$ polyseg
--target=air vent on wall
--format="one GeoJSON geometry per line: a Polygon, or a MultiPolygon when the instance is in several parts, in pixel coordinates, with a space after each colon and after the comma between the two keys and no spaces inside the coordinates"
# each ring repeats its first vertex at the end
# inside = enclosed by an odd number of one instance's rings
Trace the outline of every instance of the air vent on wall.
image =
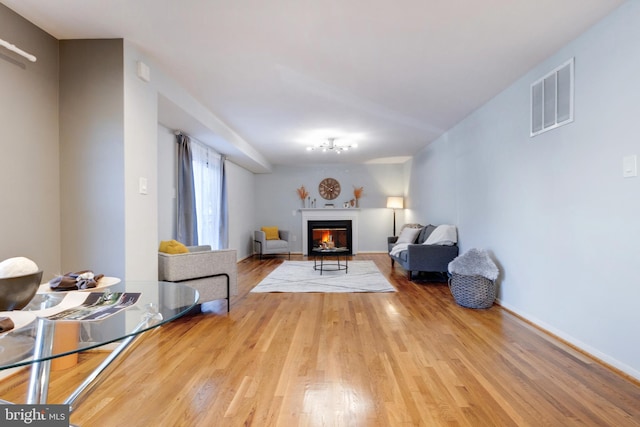
{"type": "Polygon", "coordinates": [[[555,69],[531,85],[531,137],[547,131],[558,127],[573,121],[574,73],[574,58],[571,59],[555,69]]]}

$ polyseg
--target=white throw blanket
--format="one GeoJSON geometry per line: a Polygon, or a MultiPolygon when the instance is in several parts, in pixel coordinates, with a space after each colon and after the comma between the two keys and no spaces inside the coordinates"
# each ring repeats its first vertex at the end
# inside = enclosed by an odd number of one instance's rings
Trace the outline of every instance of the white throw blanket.
{"type": "Polygon", "coordinates": [[[401,252],[408,249],[408,245],[411,243],[399,243],[392,247],[391,252],[390,250],[390,255],[395,256],[396,256],[401,252]]]}
{"type": "Polygon", "coordinates": [[[455,226],[451,225],[439,225],[428,237],[423,244],[430,245],[446,245],[451,246],[457,244],[457,231],[455,226]]]}

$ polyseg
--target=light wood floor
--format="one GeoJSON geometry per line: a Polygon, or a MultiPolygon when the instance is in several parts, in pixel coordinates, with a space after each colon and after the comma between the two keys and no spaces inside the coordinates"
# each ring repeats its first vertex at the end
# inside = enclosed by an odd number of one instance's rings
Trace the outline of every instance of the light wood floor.
{"type": "MultiPolygon", "coordinates": [[[[358,255],[356,259],[372,259],[399,292],[363,294],[250,294],[250,290],[284,259],[246,260],[239,263],[240,294],[232,300],[231,312],[227,315],[224,303],[213,303],[210,312],[182,318],[143,336],[110,377],[73,414],[70,421],[85,426],[409,426],[640,426],[640,386],[541,332],[497,306],[487,310],[473,310],[457,307],[445,283],[409,282],[400,266],[392,270],[386,254],[358,255]]],[[[76,367],[53,373],[49,398],[53,403],[61,401],[80,381],[83,375],[101,361],[102,354],[86,353],[76,367]]],[[[26,374],[19,374],[0,382],[0,399],[24,402],[26,374]]]]}

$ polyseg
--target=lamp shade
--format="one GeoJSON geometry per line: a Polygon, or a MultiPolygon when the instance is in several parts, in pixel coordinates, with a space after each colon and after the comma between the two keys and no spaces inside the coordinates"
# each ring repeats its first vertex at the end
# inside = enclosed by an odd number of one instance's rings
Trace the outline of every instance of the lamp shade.
{"type": "Polygon", "coordinates": [[[403,209],[403,197],[399,196],[392,196],[387,198],[387,203],[386,207],[388,208],[399,209],[403,209]]]}

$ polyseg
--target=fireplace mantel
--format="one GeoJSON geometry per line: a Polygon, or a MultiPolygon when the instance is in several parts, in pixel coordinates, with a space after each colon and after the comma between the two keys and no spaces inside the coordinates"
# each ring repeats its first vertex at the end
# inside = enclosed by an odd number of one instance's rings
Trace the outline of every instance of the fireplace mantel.
{"type": "Polygon", "coordinates": [[[300,210],[302,215],[302,230],[301,234],[302,238],[302,251],[304,256],[308,255],[308,242],[307,229],[309,221],[336,220],[351,220],[352,224],[352,246],[351,251],[354,256],[358,251],[358,226],[359,208],[305,208],[300,210]]]}

